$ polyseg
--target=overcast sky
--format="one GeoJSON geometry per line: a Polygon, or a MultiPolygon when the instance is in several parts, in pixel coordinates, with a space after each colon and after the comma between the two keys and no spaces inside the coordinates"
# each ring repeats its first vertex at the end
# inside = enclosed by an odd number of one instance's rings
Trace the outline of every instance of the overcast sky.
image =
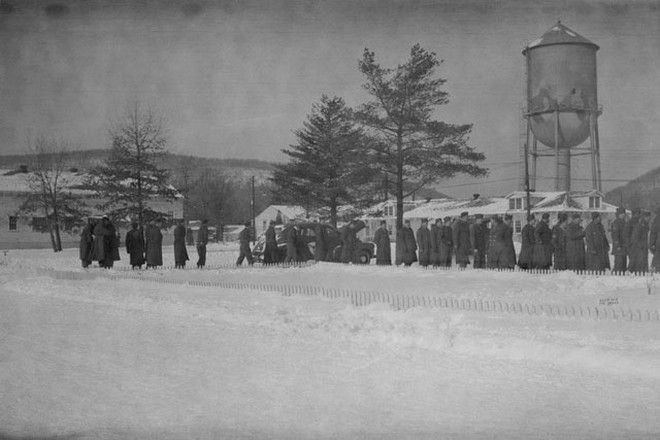
{"type": "MultiPolygon", "coordinates": [[[[66,138],[84,148],[108,148],[107,130],[111,121],[136,99],[157,109],[168,119],[169,136],[173,151],[211,157],[284,160],[280,150],[293,142],[292,131],[300,126],[312,104],[323,94],[342,96],[352,107],[366,100],[357,63],[365,46],[376,51],[377,58],[388,66],[403,61],[416,42],[445,60],[438,74],[446,78],[451,102],[436,113],[439,120],[474,124],[471,144],[486,154],[490,175],[481,181],[458,179],[440,183],[439,190],[460,197],[475,192],[491,195],[517,189],[520,111],[523,98],[523,47],[553,26],[557,20],[598,44],[598,94],[605,111],[599,120],[604,186],[606,190],[660,165],[660,157],[655,150],[660,131],[660,2],[487,0],[430,1],[377,0],[361,1],[256,1],[60,0],[56,1],[0,0],[0,147],[4,154],[24,152],[27,133],[44,133],[66,138]]],[[[576,166],[577,179],[588,179],[588,166],[576,166]]],[[[574,187],[588,183],[574,180],[574,187]]]]}

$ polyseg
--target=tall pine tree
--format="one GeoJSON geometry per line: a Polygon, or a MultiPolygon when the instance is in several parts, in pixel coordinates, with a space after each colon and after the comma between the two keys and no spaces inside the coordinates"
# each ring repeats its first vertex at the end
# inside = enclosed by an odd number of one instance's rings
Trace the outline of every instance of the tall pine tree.
{"type": "Polygon", "coordinates": [[[352,112],[339,97],[330,97],[323,95],[320,102],[314,104],[302,128],[294,132],[298,142],[283,151],[290,159],[288,163],[276,167],[271,180],[274,185],[274,197],[281,202],[299,204],[308,208],[329,207],[332,225],[337,225],[337,208],[344,204],[362,204],[373,195],[371,185],[373,173],[369,166],[367,140],[361,128],[354,123],[352,112]]]}
{"type": "Polygon", "coordinates": [[[427,185],[452,177],[459,173],[475,176],[484,176],[488,171],[476,164],[486,158],[467,144],[472,124],[456,125],[432,119],[438,107],[448,102],[448,93],[441,89],[446,80],[435,76],[435,71],[441,62],[434,53],[414,45],[406,62],[394,68],[385,68],[376,62],[375,53],[366,49],[358,66],[366,79],[364,87],[373,99],[362,106],[356,114],[357,118],[378,141],[373,143],[374,149],[373,160],[380,166],[381,178],[389,188],[389,182],[393,183],[397,204],[397,230],[403,226],[403,199],[427,185]]]}
{"type": "Polygon", "coordinates": [[[172,201],[177,195],[177,191],[168,183],[168,171],[159,165],[161,159],[167,152],[167,140],[165,136],[162,119],[158,117],[150,110],[142,110],[137,103],[110,131],[111,143],[111,152],[105,163],[92,169],[89,185],[103,201],[99,207],[108,213],[113,219],[121,221],[128,219],[139,222],[140,226],[151,219],[163,217],[167,214],[154,209],[154,204],[149,202],[155,198],[172,201]]]}

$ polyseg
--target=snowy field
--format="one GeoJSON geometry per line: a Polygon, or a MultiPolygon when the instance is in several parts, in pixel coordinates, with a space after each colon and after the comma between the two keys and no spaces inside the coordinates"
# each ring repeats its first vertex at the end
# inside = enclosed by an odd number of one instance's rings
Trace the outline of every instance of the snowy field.
{"type": "MultiPolygon", "coordinates": [[[[587,308],[607,304],[620,309],[660,310],[660,288],[653,277],[580,276],[570,273],[535,275],[517,272],[453,271],[349,266],[325,263],[304,268],[177,270],[142,271],[139,279],[108,279],[108,274],[127,274],[125,253],[116,270],[80,269],[76,249],[63,252],[16,250],[0,257],[0,438],[115,439],[216,439],[660,439],[660,321],[599,320],[421,307],[400,311],[381,303],[355,308],[347,299],[283,294],[274,292],[165,284],[189,280],[250,282],[274,285],[310,285],[414,295],[529,302],[587,308]],[[59,280],[52,270],[99,275],[77,280],[59,280]]],[[[209,265],[233,263],[238,249],[217,245],[209,249],[209,265]]],[[[165,265],[173,264],[171,247],[164,249],[165,265]]],[[[196,259],[189,247],[193,267],[196,259]]]]}

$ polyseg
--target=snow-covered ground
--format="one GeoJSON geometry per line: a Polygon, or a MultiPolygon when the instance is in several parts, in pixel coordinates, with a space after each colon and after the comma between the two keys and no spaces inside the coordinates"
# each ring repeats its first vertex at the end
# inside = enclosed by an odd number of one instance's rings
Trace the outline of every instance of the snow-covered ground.
{"type": "MultiPolygon", "coordinates": [[[[213,438],[514,439],[658,439],[660,433],[660,321],[590,320],[419,307],[397,312],[384,303],[355,308],[347,300],[310,296],[286,296],[273,292],[224,289],[106,278],[107,273],[121,274],[120,270],[80,269],[75,249],[59,253],[22,250],[0,255],[0,438],[213,438]],[[97,279],[57,280],[48,269],[99,274],[97,279]]],[[[143,278],[161,280],[227,280],[274,284],[317,285],[385,292],[593,306],[616,300],[619,307],[660,310],[660,288],[652,277],[580,276],[568,273],[541,275],[468,270],[464,272],[319,264],[311,267],[282,269],[159,270],[140,273],[143,278]]],[[[231,263],[238,256],[234,247],[215,246],[209,250],[209,264],[231,263]]],[[[171,248],[165,250],[166,264],[171,264],[171,248]]]]}

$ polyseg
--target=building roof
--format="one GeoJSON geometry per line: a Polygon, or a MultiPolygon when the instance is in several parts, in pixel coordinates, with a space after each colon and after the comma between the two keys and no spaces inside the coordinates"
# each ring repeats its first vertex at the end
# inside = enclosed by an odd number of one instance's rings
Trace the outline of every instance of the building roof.
{"type": "Polygon", "coordinates": [[[280,212],[284,216],[288,218],[306,218],[307,213],[306,209],[301,206],[297,205],[270,205],[267,209],[272,208],[280,212]]]}
{"type": "Polygon", "coordinates": [[[599,47],[594,43],[564,25],[559,20],[558,23],[545,33],[539,38],[529,43],[523,51],[523,55],[529,50],[537,47],[560,44],[575,44],[590,45],[598,49],[599,47]]]}
{"type": "Polygon", "coordinates": [[[446,199],[432,200],[427,203],[421,205],[414,209],[404,213],[403,217],[408,219],[411,218],[436,218],[448,216],[455,217],[459,216],[463,211],[468,211],[470,215],[476,214],[491,215],[503,214],[508,210],[509,204],[508,199],[500,197],[501,198],[455,199],[446,199]]]}
{"type": "MultiPolygon", "coordinates": [[[[29,193],[33,192],[29,183],[29,178],[33,173],[14,172],[16,170],[0,169],[0,192],[6,192],[29,193]]],[[[79,172],[70,172],[66,171],[61,173],[60,177],[62,184],[62,189],[69,192],[79,194],[91,194],[92,192],[87,190],[77,189],[76,187],[82,185],[87,174],[79,172]]]]}

